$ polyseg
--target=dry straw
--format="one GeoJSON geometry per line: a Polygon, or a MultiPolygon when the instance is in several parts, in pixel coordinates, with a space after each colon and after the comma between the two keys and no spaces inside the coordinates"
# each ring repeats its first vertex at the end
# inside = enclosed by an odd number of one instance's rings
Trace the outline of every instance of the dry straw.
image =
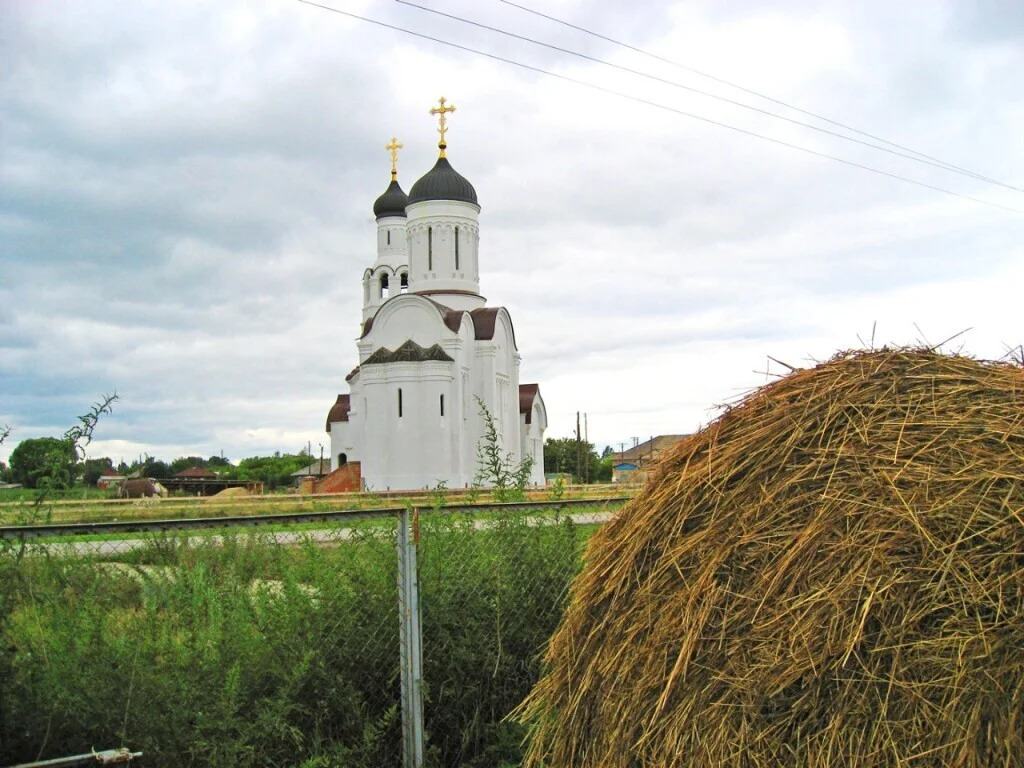
{"type": "Polygon", "coordinates": [[[516,715],[530,726],[527,767],[615,768],[629,766],[1024,766],[1024,369],[923,350],[885,349],[844,354],[760,388],[666,456],[642,494],[593,539],[562,625],[551,641],[544,676],[516,715]]]}

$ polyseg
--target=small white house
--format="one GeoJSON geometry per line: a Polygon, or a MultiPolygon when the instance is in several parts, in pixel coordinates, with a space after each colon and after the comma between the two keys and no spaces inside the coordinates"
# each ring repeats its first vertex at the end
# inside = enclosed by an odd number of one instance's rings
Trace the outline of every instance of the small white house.
{"type": "Polygon", "coordinates": [[[471,486],[477,473],[477,449],[484,432],[483,406],[493,417],[503,450],[516,463],[529,456],[533,461],[531,483],[543,484],[543,440],[548,418],[538,384],[520,384],[520,357],[510,312],[505,307],[489,307],[480,290],[480,207],[474,187],[451,166],[445,154],[443,111],[439,157],[434,167],[414,184],[407,196],[398,182],[392,141],[392,180],[373,206],[377,231],[377,257],[362,275],[362,321],[357,346],[359,364],[346,376],[350,392],[339,395],[327,418],[333,470],[349,461],[360,461],[364,486],[378,490],[432,487],[443,481],[450,489],[471,486]]]}

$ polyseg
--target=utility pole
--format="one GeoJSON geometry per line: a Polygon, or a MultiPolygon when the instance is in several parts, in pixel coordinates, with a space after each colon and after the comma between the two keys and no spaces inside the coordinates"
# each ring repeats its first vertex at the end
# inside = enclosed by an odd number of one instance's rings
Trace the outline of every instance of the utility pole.
{"type": "Polygon", "coordinates": [[[586,446],[586,453],[584,465],[584,483],[589,484],[590,452],[589,434],[588,425],[587,413],[584,413],[584,442],[586,446]]]}
{"type": "Polygon", "coordinates": [[[580,412],[576,411],[576,440],[577,444],[576,459],[576,474],[577,482],[582,478],[581,465],[582,448],[581,445],[580,418],[580,412]]]}

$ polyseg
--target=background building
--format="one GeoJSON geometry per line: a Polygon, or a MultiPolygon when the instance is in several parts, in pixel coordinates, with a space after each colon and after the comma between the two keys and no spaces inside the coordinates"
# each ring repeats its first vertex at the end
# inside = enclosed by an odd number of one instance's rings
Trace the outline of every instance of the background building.
{"type": "Polygon", "coordinates": [[[673,434],[654,437],[627,450],[612,454],[612,483],[638,483],[646,480],[648,470],[661,453],[690,436],[689,434],[673,434]]]}

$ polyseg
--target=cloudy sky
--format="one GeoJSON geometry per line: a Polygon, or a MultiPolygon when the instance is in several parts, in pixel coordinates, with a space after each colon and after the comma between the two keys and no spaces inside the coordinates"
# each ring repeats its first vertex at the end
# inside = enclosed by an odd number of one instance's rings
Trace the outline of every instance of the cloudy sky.
{"type": "Polygon", "coordinates": [[[863,343],[935,343],[962,333],[946,347],[993,359],[1024,343],[1024,191],[1024,115],[1024,5],[1017,0],[822,1],[516,0],[657,56],[661,60],[532,15],[500,0],[416,0],[422,5],[590,56],[575,57],[387,0],[325,0],[323,4],[527,64],[531,70],[291,0],[80,2],[11,0],[0,6],[0,419],[14,429],[0,460],[23,438],[60,434],[103,393],[118,392],[115,414],[102,420],[89,454],[121,457],[225,454],[232,459],[325,444],[324,418],[356,360],[362,273],[376,255],[372,204],[390,180],[385,142],[394,134],[404,143],[398,176],[406,190],[434,163],[437,136],[428,110],[442,94],[458,107],[450,120],[449,159],[475,185],[480,201],[482,290],[490,302],[511,308],[522,358],[522,381],[540,382],[550,415],[549,437],[570,436],[577,410],[587,413],[591,441],[612,444],[698,428],[725,404],[783,369],[768,358],[802,366],[863,343]],[[705,96],[705,91],[892,150],[886,152],[705,96]],[[982,201],[959,197],[699,120],[696,116],[982,201]],[[858,134],[700,75],[694,69],[864,132],[858,134]]]}

